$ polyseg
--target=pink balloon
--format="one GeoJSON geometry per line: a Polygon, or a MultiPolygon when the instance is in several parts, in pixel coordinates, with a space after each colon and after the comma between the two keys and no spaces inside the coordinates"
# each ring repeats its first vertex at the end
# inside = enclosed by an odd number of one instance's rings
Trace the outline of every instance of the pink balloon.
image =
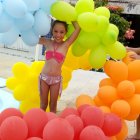
{"type": "Polygon", "coordinates": [[[72,114],[76,115],[80,116],[79,115],[78,111],[74,108],[66,108],[61,112],[60,117],[65,118],[67,116],[72,114]]]}
{"type": "Polygon", "coordinates": [[[77,140],[79,137],[80,132],[81,132],[84,127],[82,119],[78,116],[76,115],[70,115],[65,118],[72,126],[74,130],[74,140],[77,140]]]}
{"type": "Polygon", "coordinates": [[[21,118],[16,116],[12,116],[7,118],[3,121],[3,122],[0,127],[0,139],[5,140],[25,140],[27,138],[28,134],[28,128],[26,122],[21,118]]]}
{"type": "Polygon", "coordinates": [[[51,112],[46,112],[46,117],[47,115],[48,121],[49,121],[53,119],[58,117],[55,113],[51,112]]]}
{"type": "Polygon", "coordinates": [[[20,112],[21,111],[15,108],[8,108],[4,110],[3,110],[0,115],[0,126],[2,122],[8,117],[13,116],[17,116],[23,118],[23,114],[20,112]]]}
{"type": "Polygon", "coordinates": [[[51,120],[46,124],[46,125],[43,131],[43,140],[73,140],[74,136],[74,132],[73,128],[68,121],[62,118],[56,118],[51,120]]]}
{"type": "Polygon", "coordinates": [[[105,114],[104,123],[102,129],[106,136],[114,136],[118,134],[121,130],[122,126],[121,119],[116,115],[112,113],[107,113],[105,114]]]}
{"type": "Polygon", "coordinates": [[[38,137],[31,137],[26,140],[44,140],[38,137]]]}
{"type": "Polygon", "coordinates": [[[86,127],[85,127],[80,134],[79,140],[106,140],[106,138],[101,128],[100,128],[96,126],[91,125],[86,127]]]}
{"type": "Polygon", "coordinates": [[[84,104],[82,105],[77,108],[77,110],[81,116],[82,111],[86,108],[90,106],[89,104],[84,104]]]}
{"type": "Polygon", "coordinates": [[[81,115],[81,119],[83,120],[85,126],[91,125],[95,125],[99,127],[102,127],[104,120],[104,113],[101,111],[102,110],[97,107],[90,106],[90,107],[85,108],[82,113],[81,115]]]}
{"type": "Polygon", "coordinates": [[[46,111],[45,113],[42,109],[38,108],[34,108],[30,110],[24,115],[23,119],[26,121],[29,131],[28,133],[28,137],[42,137],[42,135],[44,127],[48,121],[47,117],[46,116],[46,111]]]}

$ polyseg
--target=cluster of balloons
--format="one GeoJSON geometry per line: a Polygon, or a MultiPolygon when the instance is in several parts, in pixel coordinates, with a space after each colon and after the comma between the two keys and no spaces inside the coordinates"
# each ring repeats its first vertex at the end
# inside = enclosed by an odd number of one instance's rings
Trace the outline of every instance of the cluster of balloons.
{"type": "Polygon", "coordinates": [[[139,109],[140,103],[140,72],[139,74],[140,68],[140,60],[131,61],[127,64],[122,61],[116,61],[110,60],[105,63],[104,68],[105,73],[108,75],[108,78],[105,78],[100,81],[99,86],[97,93],[93,99],[90,97],[85,95],[81,97],[78,97],[76,102],[76,106],[83,104],[95,105],[100,107],[106,110],[107,112],[111,112],[115,114],[121,118],[127,120],[133,120],[137,119],[140,113],[140,107],[139,109]]]}
{"type": "Polygon", "coordinates": [[[39,40],[39,36],[44,35],[46,35],[50,30],[50,26],[51,20],[49,16],[47,16],[51,13],[49,13],[51,5],[57,0],[13,0],[1,0],[0,3],[0,43],[6,44],[7,45],[11,45],[16,41],[20,34],[22,39],[27,45],[32,46],[33,46],[37,44],[39,40]]]}
{"type": "MultiPolygon", "coordinates": [[[[94,1],[92,0],[78,0],[74,7],[67,3],[63,1],[57,1],[52,4],[50,14],[57,19],[65,21],[68,23],[71,23],[71,21],[77,20],[81,28],[81,30],[80,34],[77,39],[72,46],[72,51],[73,55],[78,56],[78,57],[83,55],[84,54],[88,51],[90,51],[88,58],[88,60],[90,64],[93,68],[99,69],[99,68],[103,67],[106,61],[107,57],[110,57],[116,60],[120,60],[125,57],[126,53],[126,50],[124,46],[121,42],[117,41],[118,38],[119,30],[117,26],[113,24],[109,23],[110,13],[110,12],[106,7],[102,7],[94,8],[94,1]]],[[[73,27],[72,24],[69,24],[69,28],[67,36],[69,36],[72,31],[73,31],[73,27]]]]}
{"type": "MultiPolygon", "coordinates": [[[[18,62],[13,65],[12,70],[13,76],[8,78],[6,81],[6,87],[13,91],[13,95],[16,100],[20,101],[20,110],[24,113],[30,109],[35,107],[39,107],[40,102],[38,86],[39,80],[39,75],[41,72],[43,66],[45,62],[43,61],[36,61],[29,65],[28,65],[22,62],[18,62]]],[[[73,71],[66,66],[63,66],[62,70],[63,82],[63,89],[65,89],[68,85],[69,80],[71,79],[72,72],[73,71]]]]}
{"type": "Polygon", "coordinates": [[[0,113],[0,139],[3,140],[58,140],[94,140],[92,139],[99,140],[116,140],[116,136],[119,136],[122,132],[126,132],[127,128],[125,122],[121,121],[121,120],[118,116],[111,113],[105,113],[100,109],[97,107],[89,106],[81,110],[81,106],[77,109],[73,108],[66,108],[58,115],[51,112],[45,112],[39,108],[35,108],[31,109],[24,114],[19,110],[14,108],[8,108],[4,110],[0,113]]]}

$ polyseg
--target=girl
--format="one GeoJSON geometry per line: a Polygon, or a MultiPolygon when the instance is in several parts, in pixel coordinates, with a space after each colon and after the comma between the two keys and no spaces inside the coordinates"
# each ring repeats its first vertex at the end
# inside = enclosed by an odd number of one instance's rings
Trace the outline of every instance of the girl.
{"type": "Polygon", "coordinates": [[[53,38],[54,39],[47,39],[43,37],[40,38],[39,44],[41,44],[45,46],[46,48],[46,54],[45,52],[46,61],[44,66],[40,75],[40,106],[45,112],[48,105],[48,96],[50,91],[50,101],[49,103],[50,111],[56,113],[58,95],[61,94],[62,90],[62,81],[61,70],[65,57],[70,46],[76,39],[78,37],[80,30],[80,28],[77,22],[73,22],[73,25],[75,29],[69,38],[68,37],[65,41],[63,40],[67,32],[67,25],[65,22],[57,20],[55,20],[52,25],[52,29],[51,30],[53,38]]]}

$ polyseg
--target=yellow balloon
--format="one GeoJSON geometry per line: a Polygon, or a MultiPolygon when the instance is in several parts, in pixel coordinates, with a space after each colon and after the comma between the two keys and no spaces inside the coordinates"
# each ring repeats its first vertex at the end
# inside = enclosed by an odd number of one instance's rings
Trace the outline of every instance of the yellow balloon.
{"type": "Polygon", "coordinates": [[[6,81],[6,87],[10,89],[10,90],[14,90],[16,87],[20,82],[18,81],[19,80],[14,77],[9,77],[6,81]]]}
{"type": "Polygon", "coordinates": [[[75,5],[75,8],[78,15],[82,14],[80,13],[89,12],[93,12],[94,6],[94,1],[92,0],[78,0],[75,5]]]}
{"type": "Polygon", "coordinates": [[[95,14],[91,12],[87,12],[83,13],[79,15],[77,20],[79,24],[79,25],[84,31],[88,32],[92,32],[97,31],[98,20],[98,16],[95,14]]]}
{"type": "Polygon", "coordinates": [[[72,70],[69,68],[65,66],[62,67],[62,72],[63,82],[67,82],[70,81],[70,80],[72,76],[72,70]]]}
{"type": "Polygon", "coordinates": [[[50,11],[52,16],[59,20],[64,21],[70,22],[71,21],[75,21],[77,19],[77,15],[76,11],[74,7],[68,3],[63,1],[55,1],[57,2],[53,3],[51,7],[51,11],[50,11]]]}
{"type": "Polygon", "coordinates": [[[110,12],[108,8],[104,7],[99,7],[95,9],[94,12],[96,14],[100,16],[104,16],[108,18],[109,20],[110,16],[110,12]]]}
{"type": "Polygon", "coordinates": [[[112,30],[114,30],[118,36],[119,33],[119,30],[117,26],[113,24],[110,23],[109,25],[109,29],[112,30]]]}
{"type": "Polygon", "coordinates": [[[22,80],[26,78],[26,75],[27,77],[29,73],[29,69],[28,65],[22,62],[18,62],[14,64],[12,68],[12,71],[15,77],[21,79],[22,77],[22,80]]]}

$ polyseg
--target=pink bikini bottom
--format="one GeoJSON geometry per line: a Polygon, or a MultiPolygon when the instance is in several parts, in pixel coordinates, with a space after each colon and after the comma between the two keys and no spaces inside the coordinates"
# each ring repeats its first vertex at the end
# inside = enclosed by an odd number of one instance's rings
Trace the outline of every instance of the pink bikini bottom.
{"type": "Polygon", "coordinates": [[[51,86],[52,85],[59,83],[60,83],[59,94],[60,96],[62,92],[62,76],[52,76],[46,75],[41,73],[39,77],[41,81],[42,80],[45,81],[47,85],[51,86]]]}

